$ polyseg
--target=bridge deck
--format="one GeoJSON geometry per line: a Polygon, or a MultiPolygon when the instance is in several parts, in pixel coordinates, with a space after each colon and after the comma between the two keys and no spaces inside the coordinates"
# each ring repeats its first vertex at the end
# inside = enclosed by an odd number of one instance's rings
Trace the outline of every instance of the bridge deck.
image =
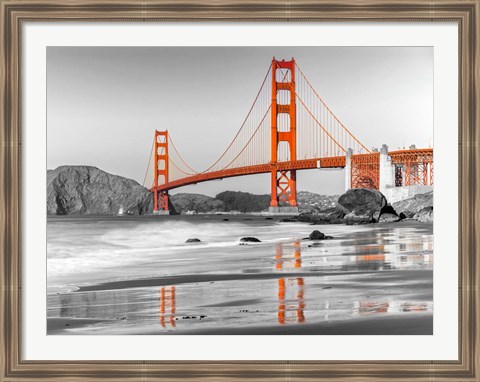
{"type": "MultiPolygon", "coordinates": [[[[259,165],[240,167],[236,168],[197,174],[173,181],[168,182],[158,186],[157,191],[167,191],[172,189],[216,179],[220,179],[238,176],[266,173],[272,172],[273,164],[263,164],[259,165]]],[[[338,156],[334,157],[317,158],[283,162],[277,162],[275,168],[279,171],[296,170],[322,168],[341,168],[345,167],[346,160],[345,156],[338,156]]],[[[154,191],[153,187],[150,191],[154,191]]]]}

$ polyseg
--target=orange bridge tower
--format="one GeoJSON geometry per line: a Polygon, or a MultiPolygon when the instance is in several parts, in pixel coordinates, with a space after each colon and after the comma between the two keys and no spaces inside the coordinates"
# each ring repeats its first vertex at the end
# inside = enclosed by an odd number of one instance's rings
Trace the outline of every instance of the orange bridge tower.
{"type": "Polygon", "coordinates": [[[157,187],[161,184],[167,183],[169,178],[169,164],[168,141],[168,130],[162,131],[155,130],[154,151],[154,186],[153,190],[154,196],[154,206],[153,213],[159,215],[169,215],[169,206],[168,191],[159,191],[157,187]]]}
{"type": "Polygon", "coordinates": [[[272,87],[271,110],[271,192],[270,213],[298,213],[296,189],[296,170],[279,170],[277,166],[277,162],[296,161],[296,100],[295,77],[295,60],[287,61],[283,60],[279,61],[273,58],[272,63],[272,87]]]}

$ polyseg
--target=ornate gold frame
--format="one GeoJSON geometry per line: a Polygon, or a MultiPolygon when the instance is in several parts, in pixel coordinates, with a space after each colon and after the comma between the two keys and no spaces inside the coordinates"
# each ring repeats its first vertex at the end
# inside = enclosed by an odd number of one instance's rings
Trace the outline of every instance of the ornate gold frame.
{"type": "Polygon", "coordinates": [[[150,381],[157,380],[174,381],[201,380],[205,381],[266,380],[278,381],[293,380],[352,381],[374,380],[457,381],[480,381],[479,259],[480,189],[477,182],[480,177],[480,97],[479,74],[480,0],[407,0],[398,2],[377,0],[187,0],[183,2],[169,0],[0,0],[1,52],[0,129],[0,213],[1,220],[0,241],[0,381],[60,380],[91,381],[150,381]],[[458,361],[196,361],[26,361],[21,358],[22,335],[21,328],[22,275],[21,270],[21,144],[21,41],[22,23],[26,21],[199,21],[293,21],[423,21],[434,22],[450,20],[459,24],[459,173],[459,226],[460,230],[459,247],[459,357],[458,361]]]}

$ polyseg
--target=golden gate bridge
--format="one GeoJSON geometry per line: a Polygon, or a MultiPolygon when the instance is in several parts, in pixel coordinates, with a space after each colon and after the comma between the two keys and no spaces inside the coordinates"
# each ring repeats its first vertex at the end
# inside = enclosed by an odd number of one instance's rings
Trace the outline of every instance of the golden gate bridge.
{"type": "Polygon", "coordinates": [[[168,131],[155,131],[153,143],[144,183],[154,194],[154,213],[168,213],[168,191],[182,186],[218,179],[264,173],[271,173],[271,190],[270,213],[298,212],[296,190],[297,186],[296,171],[300,170],[322,168],[346,168],[346,188],[369,188],[381,190],[385,187],[395,187],[419,185],[433,185],[433,148],[420,149],[414,148],[390,152],[383,146],[381,151],[368,149],[339,119],[321,98],[293,58],[289,61],[273,59],[272,62],[248,112],[239,129],[222,154],[206,169],[198,171],[184,160],[168,131]]]}

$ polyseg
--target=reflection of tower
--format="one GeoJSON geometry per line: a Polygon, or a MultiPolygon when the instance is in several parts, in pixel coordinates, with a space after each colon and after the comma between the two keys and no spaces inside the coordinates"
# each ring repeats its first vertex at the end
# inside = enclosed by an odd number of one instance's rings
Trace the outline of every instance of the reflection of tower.
{"type": "Polygon", "coordinates": [[[304,310],[305,306],[304,297],[304,279],[300,277],[298,278],[282,278],[278,279],[278,299],[279,303],[278,308],[278,322],[283,325],[287,322],[296,322],[302,323],[305,321],[304,310]],[[286,298],[286,286],[297,286],[297,292],[293,304],[286,304],[289,302],[286,298]],[[295,312],[295,315],[291,317],[288,316],[289,312],[295,312]]]}
{"type": "Polygon", "coordinates": [[[163,286],[160,290],[160,310],[159,319],[161,327],[166,327],[166,324],[168,324],[172,327],[175,327],[175,313],[176,309],[175,290],[175,286],[165,288],[163,286]]]}
{"type": "MultiPolygon", "coordinates": [[[[285,266],[283,265],[285,264],[289,265],[283,257],[283,250],[284,246],[282,244],[278,243],[276,245],[276,253],[275,258],[276,266],[275,264],[276,269],[281,269],[285,266]]],[[[298,240],[293,243],[294,253],[293,259],[294,257],[293,266],[295,268],[300,268],[302,263],[301,262],[301,252],[300,241],[298,240]]]]}
{"type": "MultiPolygon", "coordinates": [[[[282,278],[278,279],[278,313],[277,315],[279,324],[284,324],[287,322],[296,322],[301,323],[305,321],[304,310],[305,306],[304,297],[304,280],[301,276],[297,278],[282,278]],[[296,287],[297,291],[293,303],[289,303],[289,301],[286,297],[287,287],[296,287]],[[289,316],[289,312],[295,312],[294,316],[289,316]]],[[[293,245],[294,249],[294,259],[293,268],[301,268],[301,255],[300,242],[296,241],[293,245]]],[[[284,264],[283,255],[283,248],[281,244],[276,244],[276,269],[282,269],[284,264]]]]}
{"type": "Polygon", "coordinates": [[[387,302],[383,303],[364,301],[360,301],[359,308],[359,313],[369,314],[376,313],[384,313],[388,312],[389,307],[389,303],[387,302]]]}

